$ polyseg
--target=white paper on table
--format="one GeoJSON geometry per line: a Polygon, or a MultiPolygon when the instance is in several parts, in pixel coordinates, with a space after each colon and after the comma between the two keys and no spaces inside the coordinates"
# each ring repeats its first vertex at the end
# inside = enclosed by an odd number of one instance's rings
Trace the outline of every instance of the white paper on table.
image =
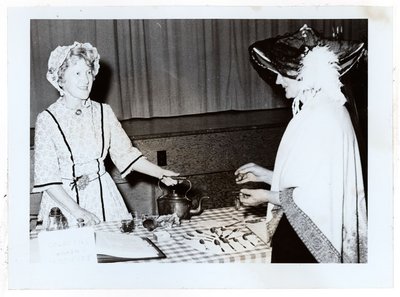
{"type": "Polygon", "coordinates": [[[68,264],[81,263],[97,263],[96,249],[95,247],[94,230],[90,227],[83,228],[73,228],[64,230],[52,231],[43,231],[38,234],[38,241],[40,260],[41,262],[54,263],[64,263],[68,264]]]}
{"type": "Polygon", "coordinates": [[[107,255],[115,257],[128,258],[136,259],[145,258],[158,257],[159,253],[157,249],[151,244],[146,240],[140,237],[134,235],[128,234],[119,233],[103,232],[96,232],[96,248],[97,254],[107,255]]]}
{"type": "Polygon", "coordinates": [[[264,221],[256,223],[251,223],[246,224],[246,227],[252,231],[255,235],[265,243],[268,244],[268,240],[266,222],[264,221]]]}

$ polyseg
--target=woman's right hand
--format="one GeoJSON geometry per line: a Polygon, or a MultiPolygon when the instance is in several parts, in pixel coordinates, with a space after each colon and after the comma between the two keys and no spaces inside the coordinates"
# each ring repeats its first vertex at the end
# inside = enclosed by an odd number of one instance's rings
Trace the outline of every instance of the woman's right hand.
{"type": "Polygon", "coordinates": [[[179,182],[175,179],[172,178],[175,177],[179,176],[179,173],[174,172],[169,170],[164,169],[162,172],[162,176],[160,179],[161,182],[167,186],[173,186],[177,184],[179,182]]]}
{"type": "MultiPolygon", "coordinates": [[[[92,225],[99,224],[100,220],[97,216],[83,208],[78,205],[72,198],[64,189],[61,185],[56,185],[46,190],[52,199],[58,203],[64,206],[64,207],[76,220],[80,218],[84,220],[84,225],[92,225]]],[[[68,222],[72,225],[78,222],[68,222]]]]}
{"type": "Polygon", "coordinates": [[[99,218],[94,214],[88,211],[83,208],[79,208],[74,215],[76,219],[78,219],[80,218],[84,220],[84,225],[87,226],[95,225],[100,223],[101,222],[99,218]]]}
{"type": "Polygon", "coordinates": [[[281,205],[279,197],[279,192],[266,190],[262,189],[242,189],[239,191],[245,195],[240,196],[240,201],[243,205],[248,206],[256,206],[263,203],[267,202],[271,203],[275,205],[281,205]]]}
{"type": "Polygon", "coordinates": [[[273,171],[270,170],[253,163],[249,163],[240,167],[236,170],[234,174],[236,175],[236,183],[239,184],[243,184],[249,182],[264,182],[270,184],[272,183],[273,171]]]}

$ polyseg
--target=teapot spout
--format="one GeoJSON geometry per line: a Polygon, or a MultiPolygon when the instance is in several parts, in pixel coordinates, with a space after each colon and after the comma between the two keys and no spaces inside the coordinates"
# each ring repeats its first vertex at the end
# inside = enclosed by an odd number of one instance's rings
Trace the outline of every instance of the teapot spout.
{"type": "Polygon", "coordinates": [[[202,207],[202,201],[205,199],[209,199],[209,196],[204,196],[200,198],[198,203],[198,207],[195,209],[191,209],[190,212],[191,215],[199,215],[202,211],[203,210],[202,207]]]}

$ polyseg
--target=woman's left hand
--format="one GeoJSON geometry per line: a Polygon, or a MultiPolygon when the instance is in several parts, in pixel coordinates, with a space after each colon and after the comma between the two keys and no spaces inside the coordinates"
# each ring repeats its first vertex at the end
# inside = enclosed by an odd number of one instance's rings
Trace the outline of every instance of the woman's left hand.
{"type": "Polygon", "coordinates": [[[264,168],[254,163],[248,163],[244,165],[243,165],[236,170],[234,174],[236,175],[236,182],[237,184],[241,184],[249,182],[264,182],[270,184],[272,183],[273,173],[273,171],[266,168],[264,168]]]}
{"type": "Polygon", "coordinates": [[[162,179],[161,177],[160,181],[167,186],[172,186],[177,184],[178,182],[179,181],[170,177],[179,176],[179,173],[174,172],[169,170],[163,170],[162,179]]]}
{"type": "Polygon", "coordinates": [[[243,205],[248,206],[254,206],[267,202],[269,202],[276,205],[280,205],[279,196],[279,192],[277,192],[261,189],[243,189],[239,190],[245,195],[245,197],[241,197],[240,200],[243,205]]]}

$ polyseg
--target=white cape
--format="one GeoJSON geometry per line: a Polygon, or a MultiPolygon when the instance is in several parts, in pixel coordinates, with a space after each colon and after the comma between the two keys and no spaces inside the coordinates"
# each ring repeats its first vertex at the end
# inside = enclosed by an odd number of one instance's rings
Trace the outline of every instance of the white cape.
{"type": "Polygon", "coordinates": [[[302,110],[291,120],[285,132],[280,144],[275,164],[273,180],[271,187],[271,191],[280,191],[281,206],[291,225],[318,262],[327,263],[350,263],[367,261],[367,215],[359,151],[356,136],[347,110],[344,106],[329,100],[319,99],[304,106],[302,110]]]}

